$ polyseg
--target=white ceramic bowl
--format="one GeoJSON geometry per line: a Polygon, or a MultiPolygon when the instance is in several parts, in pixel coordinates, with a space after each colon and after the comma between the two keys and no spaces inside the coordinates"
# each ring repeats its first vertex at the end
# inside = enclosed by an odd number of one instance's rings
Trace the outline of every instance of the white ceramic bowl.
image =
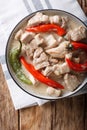
{"type": "MultiPolygon", "coordinates": [[[[39,94],[34,92],[33,90],[32,92],[32,87],[30,86],[28,86],[24,84],[21,82],[20,81],[16,76],[11,67],[9,63],[8,56],[11,43],[11,42],[14,37],[15,31],[16,33],[18,29],[19,30],[26,22],[27,24],[27,22],[32,16],[36,14],[36,12],[35,12],[31,14],[26,17],[19,22],[15,27],[11,33],[8,40],[6,48],[6,61],[7,67],[11,76],[12,77],[14,81],[18,86],[19,87],[24,91],[29,94],[35,97],[42,98],[40,99],[53,100],[63,98],[68,97],[79,94],[86,85],[87,83],[87,77],[83,82],[77,89],[72,92],[67,93],[60,97],[53,97],[42,95],[39,94]]],[[[38,12],[42,12],[46,14],[53,14],[51,15],[56,14],[58,14],[64,16],[62,15],[66,16],[65,15],[69,17],[70,19],[79,24],[85,26],[85,28],[87,28],[86,26],[80,19],[73,15],[67,12],[60,10],[50,9],[46,9],[48,10],[42,10],[38,12]]]]}

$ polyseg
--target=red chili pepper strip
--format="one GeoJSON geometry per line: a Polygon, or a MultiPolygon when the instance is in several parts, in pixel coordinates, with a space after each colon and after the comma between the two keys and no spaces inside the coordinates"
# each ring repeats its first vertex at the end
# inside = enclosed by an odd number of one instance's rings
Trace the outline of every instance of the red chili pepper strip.
{"type": "Polygon", "coordinates": [[[44,25],[40,25],[33,27],[28,27],[24,30],[31,32],[46,32],[52,30],[56,30],[57,31],[58,35],[62,36],[62,35],[66,34],[66,33],[65,29],[64,29],[58,25],[54,24],[42,24],[44,25]]]}
{"type": "Polygon", "coordinates": [[[82,43],[78,42],[76,42],[72,41],[71,44],[73,45],[74,49],[79,49],[79,48],[84,50],[87,51],[87,44],[82,43]]]}
{"type": "MultiPolygon", "coordinates": [[[[66,58],[66,61],[71,69],[78,72],[87,72],[87,60],[85,63],[81,64],[75,63],[68,58],[66,58]]],[[[73,45],[74,49],[78,50],[76,49],[82,49],[87,52],[87,45],[83,43],[77,42],[72,41],[71,44],[73,45]]]]}
{"type": "Polygon", "coordinates": [[[30,73],[39,81],[43,83],[52,87],[57,88],[64,89],[64,87],[60,84],[57,82],[50,79],[46,77],[37,70],[35,70],[34,66],[31,64],[27,63],[24,57],[22,56],[21,55],[20,60],[21,62],[30,73]]]}
{"type": "Polygon", "coordinates": [[[80,72],[87,72],[87,61],[83,64],[74,63],[74,62],[67,58],[66,57],[66,61],[70,68],[75,71],[80,72]]]}

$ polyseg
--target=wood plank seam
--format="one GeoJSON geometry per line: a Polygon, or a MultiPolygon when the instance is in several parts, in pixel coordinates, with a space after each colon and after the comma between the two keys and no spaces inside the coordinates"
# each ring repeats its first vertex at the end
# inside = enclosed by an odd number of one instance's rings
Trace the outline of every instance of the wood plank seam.
{"type": "Polygon", "coordinates": [[[20,130],[20,110],[18,110],[18,130],[20,130]]]}
{"type": "Polygon", "coordinates": [[[82,0],[81,5],[82,3],[82,8],[87,15],[87,0],[82,0]]]}

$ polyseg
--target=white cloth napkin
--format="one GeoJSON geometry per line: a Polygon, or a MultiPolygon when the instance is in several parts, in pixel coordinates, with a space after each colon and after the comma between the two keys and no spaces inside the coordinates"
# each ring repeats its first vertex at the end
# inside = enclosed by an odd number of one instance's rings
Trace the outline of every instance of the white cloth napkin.
{"type": "Polygon", "coordinates": [[[6,80],[8,85],[13,102],[14,105],[16,110],[19,109],[26,107],[32,106],[35,105],[41,105],[48,101],[44,100],[42,100],[31,96],[29,95],[18,87],[12,79],[9,74],[6,66],[5,59],[5,49],[7,40],[12,30],[19,21],[26,16],[33,12],[37,10],[46,9],[50,8],[51,9],[57,9],[64,10],[73,14],[80,18],[81,20],[87,24],[87,18],[76,0],[61,0],[61,2],[57,0],[10,0],[8,1],[4,0],[0,0],[0,62],[2,65],[3,71],[5,75],[6,80]]]}

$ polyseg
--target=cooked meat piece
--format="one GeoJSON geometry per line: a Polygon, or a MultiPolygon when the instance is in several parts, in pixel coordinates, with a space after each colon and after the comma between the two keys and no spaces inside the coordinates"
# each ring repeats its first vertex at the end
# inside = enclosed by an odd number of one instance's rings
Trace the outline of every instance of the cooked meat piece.
{"type": "Polygon", "coordinates": [[[49,56],[49,61],[51,65],[57,64],[58,63],[58,59],[57,59],[50,57],[49,56]]]}
{"type": "Polygon", "coordinates": [[[54,70],[52,66],[48,66],[43,70],[42,71],[43,75],[45,76],[49,76],[54,70]]]}
{"type": "Polygon", "coordinates": [[[52,16],[49,16],[50,23],[55,24],[61,25],[61,27],[65,28],[67,26],[68,18],[69,17],[63,17],[56,15],[52,16]]]}
{"type": "Polygon", "coordinates": [[[80,62],[83,63],[87,60],[87,52],[83,51],[82,50],[79,54],[80,62]]]}
{"type": "Polygon", "coordinates": [[[66,40],[61,36],[60,36],[54,32],[52,32],[52,34],[57,41],[58,45],[62,42],[66,40]]]}
{"type": "Polygon", "coordinates": [[[79,63],[80,62],[80,58],[78,57],[72,57],[73,55],[73,53],[69,53],[64,56],[67,58],[72,59],[75,63],[79,63]]]}
{"type": "Polygon", "coordinates": [[[79,41],[85,38],[86,38],[86,29],[82,26],[79,27],[74,29],[75,30],[70,31],[67,33],[65,38],[68,40],[79,41]]]}
{"type": "Polygon", "coordinates": [[[49,16],[50,23],[53,24],[53,23],[56,24],[61,25],[61,20],[62,22],[61,17],[62,16],[55,15],[53,16],[49,16]]]}
{"type": "Polygon", "coordinates": [[[36,70],[41,69],[48,66],[49,64],[48,60],[48,56],[43,52],[41,51],[43,51],[40,47],[36,49],[34,53],[33,62],[33,63],[35,67],[35,69],[38,69],[36,70]]]}
{"type": "Polygon", "coordinates": [[[66,53],[67,55],[67,51],[66,47],[68,46],[69,42],[67,41],[62,42],[61,45],[60,43],[58,47],[46,50],[47,53],[53,57],[60,58],[64,58],[65,56],[66,53]]]}
{"type": "Polygon", "coordinates": [[[79,50],[77,50],[72,53],[65,54],[67,55],[65,57],[73,60],[74,62],[79,63],[84,63],[86,61],[87,57],[87,55],[85,51],[79,50]]]}
{"type": "Polygon", "coordinates": [[[22,44],[21,53],[21,55],[26,56],[26,48],[25,44],[22,44]]]}
{"type": "Polygon", "coordinates": [[[60,67],[60,73],[62,74],[70,72],[70,69],[67,63],[66,62],[64,63],[61,65],[60,65],[59,69],[60,67]]]}
{"type": "Polygon", "coordinates": [[[58,64],[58,60],[51,57],[49,59],[50,66],[47,66],[43,71],[42,69],[42,73],[46,76],[49,76],[51,73],[55,71],[57,67],[56,66],[57,62],[58,64]]]}
{"type": "Polygon", "coordinates": [[[34,38],[35,34],[36,33],[28,32],[24,32],[21,36],[20,38],[21,42],[26,43],[28,43],[34,38]]]}
{"type": "Polygon", "coordinates": [[[69,73],[70,71],[70,69],[67,63],[65,62],[62,64],[60,64],[54,65],[55,71],[53,72],[57,75],[66,74],[64,73],[69,73]]]}
{"type": "Polygon", "coordinates": [[[56,89],[51,87],[48,87],[46,91],[48,95],[53,96],[55,96],[56,97],[61,95],[61,90],[56,89]]]}
{"type": "Polygon", "coordinates": [[[34,26],[37,25],[41,23],[40,18],[41,18],[43,14],[39,12],[37,13],[35,13],[37,14],[28,20],[28,24],[26,25],[30,26],[34,26]]]}
{"type": "Polygon", "coordinates": [[[23,34],[23,30],[21,28],[15,35],[15,40],[20,40],[21,35],[23,34]]]}
{"type": "Polygon", "coordinates": [[[70,91],[72,91],[77,88],[80,83],[76,76],[74,75],[69,74],[65,74],[64,79],[65,84],[65,88],[70,91]]]}
{"type": "Polygon", "coordinates": [[[44,41],[44,43],[45,49],[49,49],[57,46],[58,44],[56,40],[53,35],[47,32],[48,33],[42,33],[41,36],[43,37],[44,41]]]}
{"type": "Polygon", "coordinates": [[[49,17],[46,15],[41,14],[43,13],[37,12],[39,13],[35,13],[37,14],[30,19],[29,20],[27,25],[30,26],[35,26],[41,23],[48,23],[49,21],[49,17]]]}
{"type": "Polygon", "coordinates": [[[34,38],[30,43],[25,46],[26,54],[28,58],[34,57],[33,56],[33,52],[34,54],[35,49],[39,48],[38,47],[34,38]]]}
{"type": "Polygon", "coordinates": [[[46,15],[42,15],[41,20],[40,18],[41,22],[42,23],[48,23],[49,21],[49,17],[46,15]]]}
{"type": "Polygon", "coordinates": [[[40,57],[40,56],[43,51],[44,50],[40,47],[38,47],[35,51],[33,57],[33,58],[37,58],[40,57]]]}
{"type": "Polygon", "coordinates": [[[43,49],[41,47],[38,47],[38,43],[40,44],[42,42],[43,39],[41,41],[37,42],[39,38],[38,37],[39,37],[39,34],[36,35],[35,37],[35,39],[32,40],[29,44],[26,45],[26,53],[28,57],[30,57],[30,58],[33,57],[33,58],[39,57],[40,55],[43,52],[43,49]],[[36,51],[35,50],[36,50],[36,51]],[[34,52],[35,51],[35,52],[34,52]]]}
{"type": "Polygon", "coordinates": [[[48,66],[45,68],[46,69],[42,71],[43,75],[45,76],[49,76],[52,72],[52,66],[48,66]]]}
{"type": "Polygon", "coordinates": [[[68,17],[62,17],[62,23],[61,27],[66,28],[68,20],[69,20],[68,17]]]}
{"type": "Polygon", "coordinates": [[[49,49],[54,47],[58,44],[57,43],[54,37],[52,37],[54,36],[50,34],[49,36],[45,37],[46,46],[45,49],[49,49]]]}
{"type": "Polygon", "coordinates": [[[43,37],[39,34],[38,34],[34,37],[36,41],[36,43],[38,46],[42,44],[44,41],[43,37]]]}
{"type": "Polygon", "coordinates": [[[44,61],[48,60],[48,56],[43,52],[42,52],[39,57],[34,58],[33,63],[35,65],[44,61]]]}
{"type": "Polygon", "coordinates": [[[45,67],[49,66],[49,62],[47,61],[42,61],[44,62],[40,62],[39,64],[34,65],[36,70],[39,70],[45,67]]]}
{"type": "Polygon", "coordinates": [[[80,58],[78,56],[77,58],[73,58],[73,61],[76,63],[80,63],[80,58]]]}
{"type": "Polygon", "coordinates": [[[71,30],[68,32],[67,33],[64,37],[65,39],[70,41],[71,39],[71,33],[72,31],[71,30]]]}
{"type": "Polygon", "coordinates": [[[71,59],[72,57],[72,52],[68,53],[65,55],[66,58],[71,59]]]}

